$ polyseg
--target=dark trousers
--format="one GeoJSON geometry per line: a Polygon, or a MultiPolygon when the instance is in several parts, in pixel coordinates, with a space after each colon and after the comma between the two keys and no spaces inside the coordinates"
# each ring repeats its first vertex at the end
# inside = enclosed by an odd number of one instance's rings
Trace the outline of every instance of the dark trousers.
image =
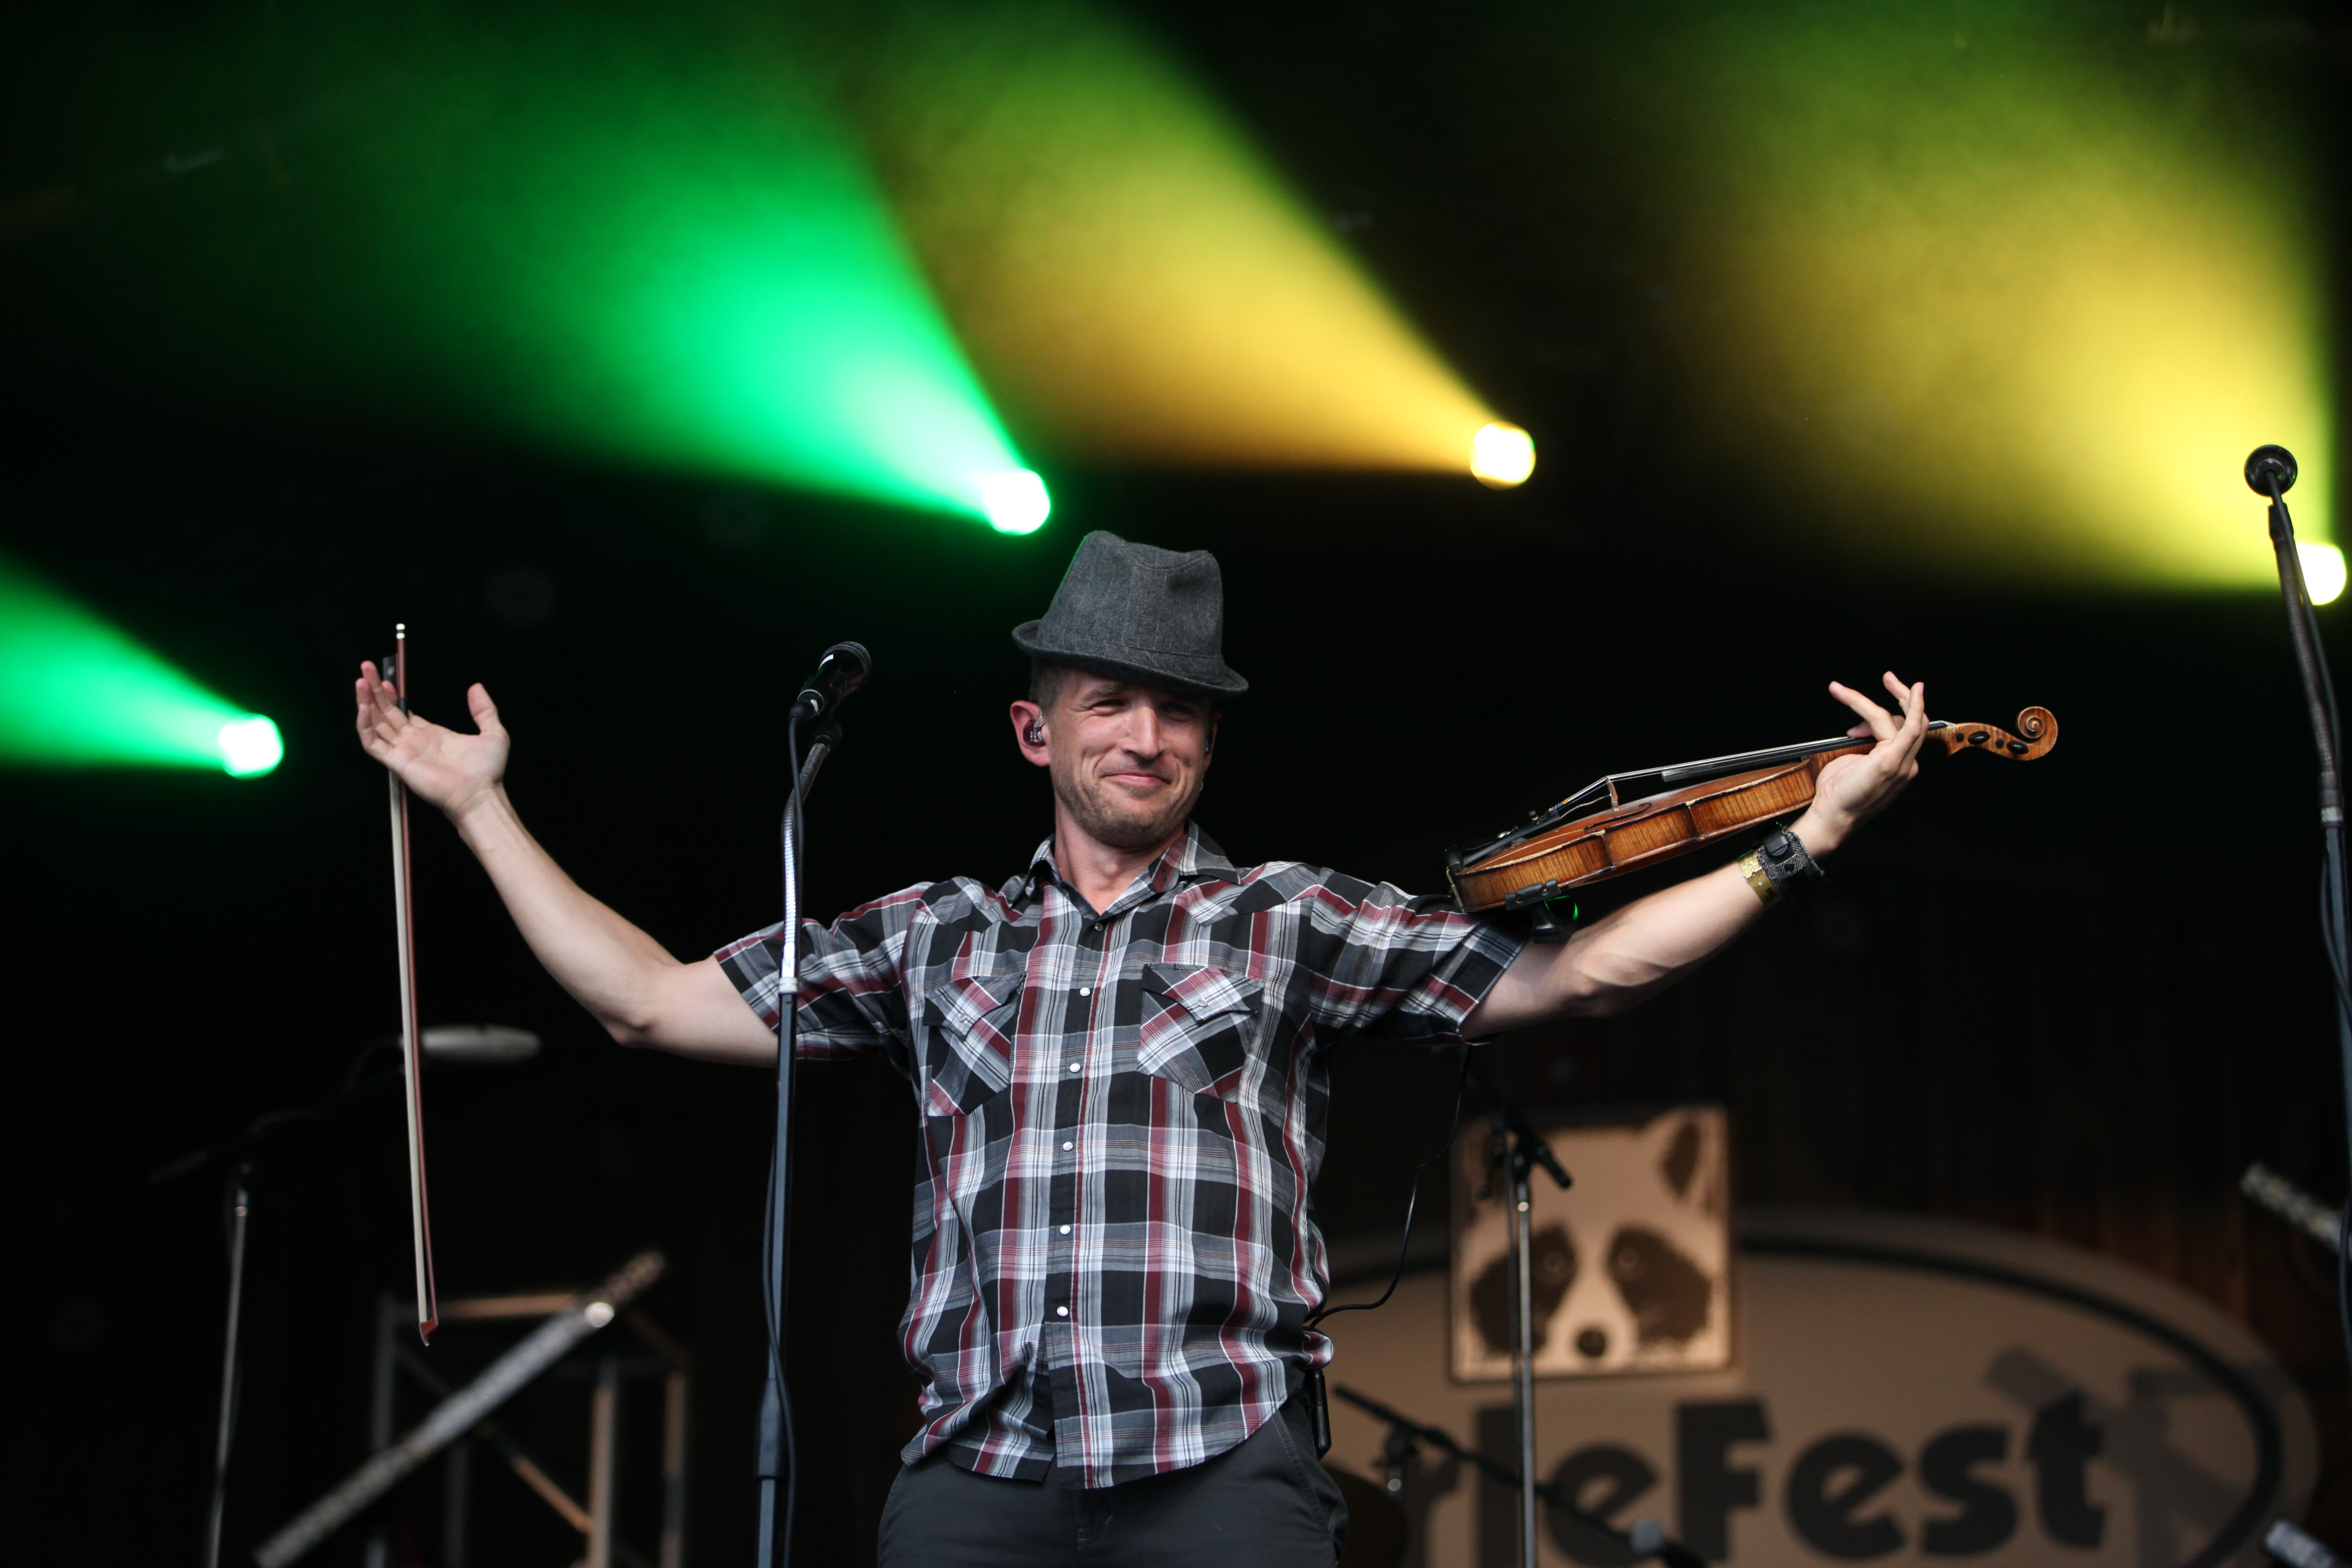
{"type": "Polygon", "coordinates": [[[901,1471],[889,1495],[880,1525],[880,1568],[1333,1568],[1348,1523],[1339,1487],[1316,1459],[1304,1403],[1296,1399],[1240,1446],[1191,1468],[1103,1489],[974,1476],[938,1454],[901,1471]]]}

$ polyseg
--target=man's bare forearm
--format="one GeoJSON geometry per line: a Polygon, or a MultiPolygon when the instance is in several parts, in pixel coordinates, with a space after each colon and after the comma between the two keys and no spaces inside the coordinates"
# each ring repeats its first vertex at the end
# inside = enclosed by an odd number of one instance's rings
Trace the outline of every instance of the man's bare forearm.
{"type": "Polygon", "coordinates": [[[1763,906],[1736,867],[1726,866],[1639,900],[1579,930],[1564,944],[1527,947],[1465,1025],[1465,1033],[1474,1038],[1564,1016],[1605,1016],[1633,1006],[1705,963],[1754,921],[1763,906]]]}
{"type": "Polygon", "coordinates": [[[477,795],[454,819],[464,840],[479,859],[527,943],[549,973],[622,1044],[655,1046],[690,1055],[747,1062],[774,1058],[774,1041],[712,963],[681,963],[640,929],[579,887],[524,827],[500,784],[477,795]]]}
{"type": "Polygon", "coordinates": [[[522,936],[551,975],[624,1043],[638,1043],[653,1026],[654,1004],[664,971],[678,967],[676,960],[648,935],[580,888],[525,828],[501,784],[493,784],[476,796],[454,820],[462,837],[483,865],[522,936]]]}
{"type": "MultiPolygon", "coordinates": [[[[1476,1038],[1562,1016],[1606,1016],[1631,1006],[1701,964],[1756,920],[1763,906],[1736,867],[1727,866],[1640,900],[1579,931],[1559,946],[1529,945],[1463,1025],[1465,1037],[1476,1038]]],[[[1874,740],[1869,752],[1835,757],[1817,775],[1812,803],[1789,828],[1816,860],[1828,858],[1859,825],[1887,805],[1916,773],[1918,752],[1927,729],[1925,685],[1906,686],[1890,670],[1882,679],[1897,700],[1902,719],[1834,681],[1829,690],[1862,720],[1848,734],[1874,740]]]]}
{"type": "MultiPolygon", "coordinates": [[[[1756,921],[1765,908],[1737,865],[1727,865],[1636,901],[1580,930],[1559,946],[1530,944],[1465,1023],[1465,1035],[1473,1039],[1565,1016],[1607,1016],[1632,1007],[1706,963],[1756,921]]],[[[1801,816],[1793,830],[1813,854],[1825,858],[1840,835],[1801,816]]]]}

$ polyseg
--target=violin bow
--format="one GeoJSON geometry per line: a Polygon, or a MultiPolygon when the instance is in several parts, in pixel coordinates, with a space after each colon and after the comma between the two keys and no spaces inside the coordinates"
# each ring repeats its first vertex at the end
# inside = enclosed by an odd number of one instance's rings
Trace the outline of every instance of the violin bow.
{"type": "MultiPolygon", "coordinates": [[[[422,1120],[421,1075],[423,1054],[417,1006],[408,793],[398,773],[388,770],[394,900],[402,1022],[401,1042],[407,1133],[408,1164],[419,1334],[427,1346],[438,1322],[430,1234],[422,1120]]],[[[386,660],[402,714],[409,713],[406,631],[404,623],[396,625],[394,654],[386,660]]]]}

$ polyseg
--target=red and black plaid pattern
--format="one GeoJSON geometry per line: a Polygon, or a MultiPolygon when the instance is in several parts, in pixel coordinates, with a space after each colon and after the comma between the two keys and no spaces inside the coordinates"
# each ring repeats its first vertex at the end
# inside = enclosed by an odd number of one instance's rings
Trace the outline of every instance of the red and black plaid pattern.
{"type": "MultiPolygon", "coordinates": [[[[902,1348],[925,1380],[924,1427],[904,1454],[908,1462],[938,1450],[979,1474],[1036,1479],[1058,1463],[1099,1487],[1190,1467],[1241,1443],[1282,1405],[1297,1374],[1328,1358],[1328,1342],[1305,1326],[1327,1289],[1326,1257],[1307,1198],[1323,1153],[1329,1044],[1347,1034],[1448,1041],[1519,951],[1519,938],[1425,900],[1295,863],[1237,869],[1206,837],[1193,828],[1099,914],[1060,878],[1045,843],[1027,873],[993,891],[966,878],[894,893],[802,934],[798,1052],[811,1058],[883,1051],[914,1085],[924,1142],[902,1348]]],[[[723,948],[719,961],[763,1019],[777,1017],[779,927],[723,948]]]]}

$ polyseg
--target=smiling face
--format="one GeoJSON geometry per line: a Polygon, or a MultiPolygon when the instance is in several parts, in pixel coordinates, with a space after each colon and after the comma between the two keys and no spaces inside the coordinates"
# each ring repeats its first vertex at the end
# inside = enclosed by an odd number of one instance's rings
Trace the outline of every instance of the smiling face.
{"type": "Polygon", "coordinates": [[[1013,703],[1015,731],[1024,756],[1049,769],[1057,803],[1076,826],[1102,845],[1131,852],[1157,848],[1181,830],[1202,790],[1214,734],[1215,718],[1202,698],[1114,679],[1070,670],[1042,692],[1049,703],[1013,703]]]}

